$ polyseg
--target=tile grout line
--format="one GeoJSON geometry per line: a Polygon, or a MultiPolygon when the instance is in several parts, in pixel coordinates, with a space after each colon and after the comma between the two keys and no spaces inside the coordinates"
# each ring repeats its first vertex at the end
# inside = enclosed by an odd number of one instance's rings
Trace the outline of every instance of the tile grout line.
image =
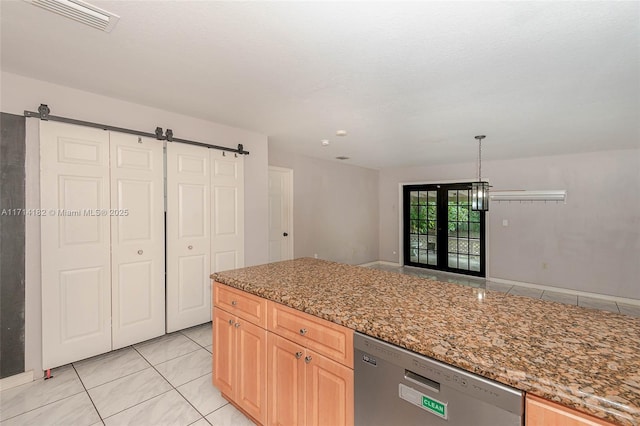
{"type": "MultiPolygon", "coordinates": [[[[110,380],[104,382],[94,386],[91,388],[86,388],[86,385],[85,388],[86,389],[88,394],[88,389],[95,389],[100,387],[106,384],[111,383],[115,381],[141,372],[151,367],[151,364],[143,357],[138,353],[139,356],[141,356],[142,360],[148,364],[147,366],[139,370],[131,372],[110,380]]],[[[81,381],[80,374],[79,374],[76,369],[76,372],[81,381]]],[[[133,349],[133,346],[128,346],[133,349]]],[[[73,366],[75,370],[75,365],[73,365],[73,366]]],[[[84,383],[82,381],[83,385],[84,387],[84,383]]]]}
{"type": "MultiPolygon", "coordinates": [[[[153,367],[155,371],[170,385],[172,389],[164,393],[170,392],[171,390],[175,390],[181,398],[182,397],[196,412],[196,413],[200,414],[203,419],[204,417],[197,409],[197,408],[193,406],[189,400],[175,387],[174,387],[172,383],[163,376],[155,367],[156,366],[151,365],[152,369],[153,367]]],[[[135,350],[137,351],[138,350],[134,348],[134,350],[135,350]]],[[[199,377],[199,378],[204,376],[205,375],[199,377]]],[[[191,381],[195,380],[197,379],[194,379],[191,381]]],[[[195,421],[199,421],[199,419],[195,421]]],[[[143,355],[141,354],[140,354],[141,356],[143,355]]],[[[149,364],[151,364],[150,361],[149,364]]],[[[162,395],[165,393],[161,394],[162,395]]],[[[194,350],[193,352],[195,352],[194,350]]],[[[177,356],[176,358],[178,358],[177,356]]],[[[181,384],[180,386],[182,386],[181,384]]],[[[158,394],[157,396],[159,396],[158,394]]],[[[136,405],[138,405],[137,403],[136,405]]],[[[146,358],[145,359],[146,361],[146,358]]],[[[147,361],[148,363],[148,360],[147,361]]]]}
{"type": "Polygon", "coordinates": [[[98,410],[86,387],[75,366],[72,362],[71,365],[79,380],[84,390],[84,391],[90,400],[95,410],[103,424],[104,424],[103,418],[99,411],[98,410]]]}
{"type": "MultiPolygon", "coordinates": [[[[164,395],[172,390],[176,390],[170,382],[145,358],[137,350],[134,346],[130,346],[150,364],[150,368],[153,368],[160,376],[164,380],[170,385],[171,389],[149,398],[139,402],[131,406],[112,414],[107,417],[103,418],[102,417],[98,411],[98,413],[102,421],[103,421],[116,415],[137,406],[153,399],[160,396],[164,395]]],[[[126,375],[122,377],[127,377],[126,375]]],[[[143,371],[145,370],[140,370],[143,371]]],[[[136,373],[131,373],[134,374],[136,373]]],[[[96,410],[97,412],[97,407],[96,410]]]]}
{"type": "Polygon", "coordinates": [[[50,405],[60,402],[83,393],[86,391],[82,391],[75,393],[54,401],[51,401],[42,405],[33,408],[23,412],[7,418],[3,418],[0,422],[0,423],[4,423],[9,420],[31,412],[50,405]]]}
{"type": "Polygon", "coordinates": [[[151,400],[155,398],[159,397],[168,393],[172,390],[174,390],[174,388],[173,388],[154,396],[147,399],[139,402],[131,406],[112,414],[102,419],[104,423],[104,421],[116,415],[135,407],[151,400]]]}

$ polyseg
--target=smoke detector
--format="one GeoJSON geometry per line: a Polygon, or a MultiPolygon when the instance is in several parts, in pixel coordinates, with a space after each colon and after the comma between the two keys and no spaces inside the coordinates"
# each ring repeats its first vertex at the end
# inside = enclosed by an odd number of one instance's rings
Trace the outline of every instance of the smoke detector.
{"type": "Polygon", "coordinates": [[[119,16],[87,3],[81,0],[23,0],[29,3],[81,23],[106,32],[111,32],[119,20],[119,16]]]}

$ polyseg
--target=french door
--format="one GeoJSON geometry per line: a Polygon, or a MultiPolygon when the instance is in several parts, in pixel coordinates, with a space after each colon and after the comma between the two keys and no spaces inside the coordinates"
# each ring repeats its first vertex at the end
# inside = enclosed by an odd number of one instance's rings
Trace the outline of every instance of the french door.
{"type": "Polygon", "coordinates": [[[414,266],[483,277],[485,276],[485,213],[471,210],[471,183],[456,183],[450,184],[409,185],[403,187],[403,221],[404,265],[414,266]]]}

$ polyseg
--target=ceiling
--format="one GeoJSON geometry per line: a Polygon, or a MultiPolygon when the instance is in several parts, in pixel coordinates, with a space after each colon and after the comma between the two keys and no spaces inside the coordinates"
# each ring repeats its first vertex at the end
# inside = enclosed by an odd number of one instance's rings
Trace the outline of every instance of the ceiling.
{"type": "Polygon", "coordinates": [[[474,161],[478,152],[474,135],[484,134],[483,159],[501,159],[640,147],[640,2],[290,2],[92,1],[95,5],[121,16],[113,32],[107,34],[21,1],[1,0],[1,67],[5,71],[259,132],[268,135],[271,147],[319,158],[351,157],[345,162],[375,169],[474,161]],[[349,132],[344,137],[335,136],[339,128],[349,132]],[[322,147],[321,139],[328,139],[331,145],[322,147]]]}

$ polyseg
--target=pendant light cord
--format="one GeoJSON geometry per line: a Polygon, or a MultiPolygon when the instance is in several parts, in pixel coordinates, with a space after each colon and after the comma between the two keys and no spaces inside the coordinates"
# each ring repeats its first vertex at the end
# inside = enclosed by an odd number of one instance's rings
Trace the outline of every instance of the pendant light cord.
{"type": "Polygon", "coordinates": [[[479,147],[478,150],[478,182],[482,182],[481,173],[481,158],[482,140],[487,136],[483,135],[479,135],[474,137],[476,138],[474,139],[478,140],[479,147]]]}
{"type": "Polygon", "coordinates": [[[478,173],[478,181],[480,182],[482,181],[481,176],[481,149],[482,139],[479,139],[479,148],[478,173]]]}

